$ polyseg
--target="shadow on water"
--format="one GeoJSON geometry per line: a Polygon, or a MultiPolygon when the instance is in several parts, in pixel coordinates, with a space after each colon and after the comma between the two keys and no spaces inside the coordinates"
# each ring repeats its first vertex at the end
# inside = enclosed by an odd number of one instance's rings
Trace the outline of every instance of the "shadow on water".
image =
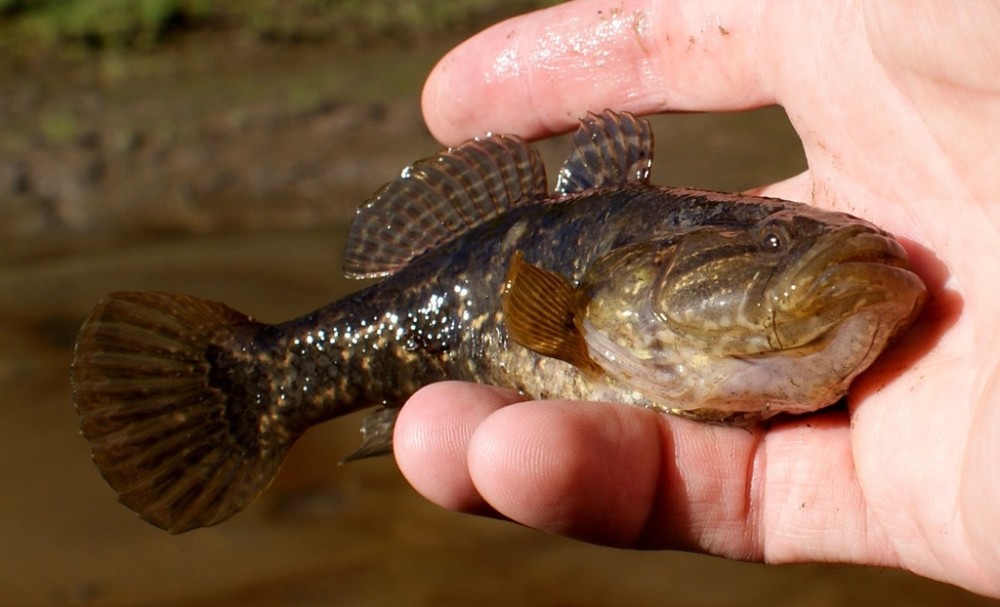
{"type": "MultiPolygon", "coordinates": [[[[844,605],[862,602],[887,605],[996,604],[952,588],[892,570],[837,566],[760,566],[680,553],[622,551],[581,544],[501,522],[453,514],[427,504],[408,487],[389,458],[339,467],[335,463],[358,444],[359,417],[342,419],[311,431],[297,445],[272,488],[245,512],[221,526],[173,537],[136,519],[115,500],[90,460],[87,446],[79,436],[67,377],[78,322],[102,295],[112,290],[151,289],[185,292],[226,302],[265,321],[278,321],[312,310],[358,286],[338,276],[350,204],[336,212],[307,210],[300,195],[297,222],[240,221],[234,202],[221,202],[223,220],[183,222],[143,223],[136,212],[116,230],[91,229],[87,239],[74,232],[63,241],[24,241],[0,262],[0,469],[5,488],[0,510],[0,603],[15,605],[430,605],[453,604],[508,605],[706,605],[844,605]]],[[[779,110],[738,115],[669,117],[656,123],[660,149],[654,181],[726,189],[746,188],[802,170],[796,140],[779,110]]],[[[357,174],[361,182],[322,195],[356,203],[407,162],[436,150],[419,123],[416,84],[402,92],[390,88],[380,106],[400,116],[381,117],[385,124],[411,123],[400,140],[359,142],[337,162],[364,167],[368,152],[381,154],[357,174]]],[[[416,60],[402,52],[391,60],[400,69],[425,74],[433,55],[416,60]]],[[[565,150],[566,141],[544,142],[550,168],[565,150]]],[[[265,220],[281,200],[256,200],[265,220]]],[[[208,201],[191,195],[191,214],[208,201]]],[[[335,178],[314,182],[327,188],[335,178]]]]}

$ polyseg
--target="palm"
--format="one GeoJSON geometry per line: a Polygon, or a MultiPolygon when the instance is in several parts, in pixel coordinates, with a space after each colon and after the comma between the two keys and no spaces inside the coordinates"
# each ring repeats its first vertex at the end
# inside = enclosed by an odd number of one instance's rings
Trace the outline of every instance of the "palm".
{"type": "MultiPolygon", "coordinates": [[[[927,573],[977,586],[995,578],[995,571],[980,570],[997,538],[983,532],[991,528],[997,487],[987,489],[996,456],[995,428],[1000,427],[995,378],[1000,356],[992,345],[1000,332],[992,318],[1000,300],[989,278],[1000,243],[997,228],[997,151],[982,129],[1000,109],[1000,90],[983,90],[975,78],[980,66],[970,63],[950,71],[932,61],[908,62],[903,49],[880,37],[888,24],[904,24],[889,3],[873,4],[864,11],[866,37],[859,35],[832,63],[851,66],[846,80],[836,76],[836,64],[818,68],[831,76],[791,93],[784,105],[797,122],[811,166],[804,187],[787,195],[869,217],[912,242],[910,252],[931,293],[925,315],[903,343],[881,366],[858,383],[852,397],[852,471],[843,474],[856,474],[869,530],[880,529],[886,546],[856,555],[863,561],[884,558],[927,573]],[[965,110],[960,115],[941,103],[941,99],[960,98],[965,110]],[[969,86],[978,89],[975,103],[968,95],[969,86]],[[866,84],[859,92],[852,81],[866,84]],[[853,131],[843,125],[860,125],[853,131]]],[[[927,57],[948,57],[953,53],[930,48],[927,57]]],[[[950,50],[961,46],[944,34],[941,41],[950,50]]],[[[844,520],[830,517],[828,524],[844,520]]]]}
{"type": "Polygon", "coordinates": [[[809,172],[761,192],[848,211],[874,221],[902,237],[931,292],[925,313],[899,347],[857,383],[850,397],[850,413],[838,411],[780,422],[757,432],[701,425],[613,405],[562,403],[508,405],[516,399],[488,388],[449,384],[423,391],[404,408],[397,430],[397,453],[402,470],[427,497],[448,507],[471,511],[495,511],[526,524],[605,544],[679,547],[765,561],[831,560],[900,566],[984,592],[1000,593],[1000,538],[992,521],[1000,490],[994,464],[1000,429],[1000,353],[999,290],[992,275],[1000,244],[999,158],[992,139],[1000,117],[1000,90],[988,89],[1000,46],[982,49],[967,64],[941,65],[934,43],[960,49],[964,36],[929,30],[935,15],[893,13],[896,5],[882,3],[834,14],[835,3],[772,2],[765,8],[729,7],[732,16],[696,3],[638,0],[614,15],[599,13],[597,5],[580,0],[487,33],[437,69],[424,92],[429,124],[439,137],[451,141],[488,129],[536,136],[567,129],[584,110],[611,107],[636,111],[735,109],[774,102],[782,103],[802,138],[809,172]],[[534,65],[541,47],[554,73],[534,65]],[[588,82],[586,93],[565,84],[588,82]],[[905,40],[891,26],[910,29],[905,40]]]}

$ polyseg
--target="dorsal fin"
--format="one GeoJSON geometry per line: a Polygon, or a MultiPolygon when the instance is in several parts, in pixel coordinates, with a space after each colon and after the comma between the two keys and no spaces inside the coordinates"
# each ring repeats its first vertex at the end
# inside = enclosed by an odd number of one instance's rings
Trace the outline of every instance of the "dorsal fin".
{"type": "Polygon", "coordinates": [[[606,110],[599,115],[591,113],[580,120],[580,126],[573,136],[574,148],[560,169],[555,190],[557,194],[567,195],[594,188],[622,186],[631,183],[648,183],[654,148],[652,129],[648,122],[627,112],[618,113],[606,110]]]}
{"type": "Polygon", "coordinates": [[[354,278],[373,278],[393,273],[424,252],[443,244],[510,209],[543,197],[547,192],[545,169],[538,152],[529,148],[520,137],[506,135],[490,135],[472,140],[414,164],[403,171],[400,177],[386,184],[358,209],[349,233],[344,262],[345,275],[354,278]]]}
{"type": "Polygon", "coordinates": [[[577,302],[576,290],[562,275],[542,269],[525,261],[521,252],[517,250],[511,260],[506,281],[501,296],[501,303],[504,314],[504,322],[510,337],[514,342],[542,355],[565,361],[592,375],[601,371],[589,356],[587,343],[575,321],[577,302]]]}

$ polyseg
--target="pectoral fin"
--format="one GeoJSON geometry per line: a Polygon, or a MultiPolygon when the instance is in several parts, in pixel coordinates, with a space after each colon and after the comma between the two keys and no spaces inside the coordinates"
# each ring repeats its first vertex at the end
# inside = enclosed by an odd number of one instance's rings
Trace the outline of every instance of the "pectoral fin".
{"type": "Polygon", "coordinates": [[[524,261],[522,253],[518,250],[512,258],[501,300],[505,323],[510,337],[515,342],[537,353],[567,362],[588,373],[597,374],[601,370],[589,356],[585,339],[575,320],[578,297],[575,289],[563,276],[540,268],[524,261]]]}

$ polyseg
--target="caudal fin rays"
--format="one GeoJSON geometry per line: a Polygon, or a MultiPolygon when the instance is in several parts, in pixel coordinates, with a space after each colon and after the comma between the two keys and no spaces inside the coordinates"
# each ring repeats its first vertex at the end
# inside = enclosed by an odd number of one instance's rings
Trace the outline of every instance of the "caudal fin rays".
{"type": "Polygon", "coordinates": [[[247,422],[246,412],[259,404],[232,401],[239,396],[211,385],[211,349],[223,347],[237,331],[251,331],[260,324],[223,305],[186,296],[160,293],[116,293],[97,305],[78,336],[72,374],[76,406],[81,418],[81,432],[91,444],[93,458],[106,480],[119,494],[119,500],[154,525],[175,533],[220,522],[243,508],[269,484],[292,440],[264,434],[264,426],[235,428],[234,424],[247,422]]]}

